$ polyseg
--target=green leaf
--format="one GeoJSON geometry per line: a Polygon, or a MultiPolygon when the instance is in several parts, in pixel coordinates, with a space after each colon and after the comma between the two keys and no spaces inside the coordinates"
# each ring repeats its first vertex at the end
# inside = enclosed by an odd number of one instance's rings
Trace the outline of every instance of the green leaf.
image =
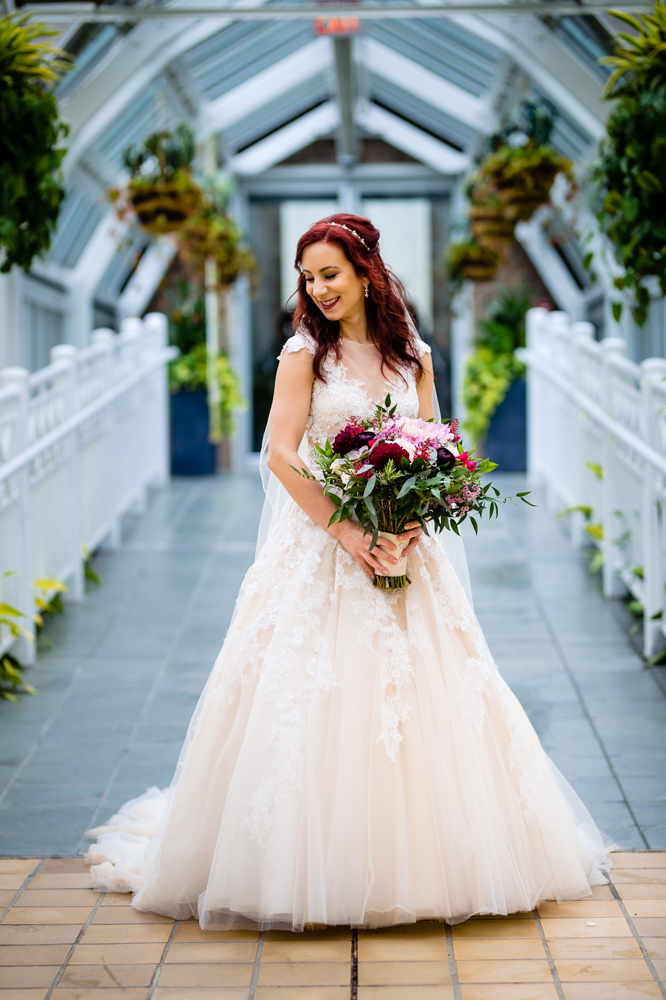
{"type": "Polygon", "coordinates": [[[663,186],[660,180],[649,170],[644,169],[636,174],[636,180],[642,189],[652,192],[663,192],[663,186]]]}
{"type": "Polygon", "coordinates": [[[370,496],[375,486],[377,478],[376,474],[373,474],[366,484],[363,495],[364,499],[370,496]]]}
{"type": "Polygon", "coordinates": [[[397,500],[402,499],[414,486],[416,482],[416,478],[417,477],[413,476],[406,480],[398,494],[397,500]]]}
{"type": "Polygon", "coordinates": [[[622,315],[623,308],[623,304],[620,302],[612,302],[611,309],[612,307],[612,314],[615,321],[619,322],[622,315]]]}
{"type": "Polygon", "coordinates": [[[369,497],[364,497],[363,501],[372,522],[375,528],[378,528],[378,520],[375,508],[372,499],[369,497]]]}
{"type": "Polygon", "coordinates": [[[583,259],[583,268],[588,271],[591,266],[594,258],[594,252],[590,251],[586,253],[583,259]]]}

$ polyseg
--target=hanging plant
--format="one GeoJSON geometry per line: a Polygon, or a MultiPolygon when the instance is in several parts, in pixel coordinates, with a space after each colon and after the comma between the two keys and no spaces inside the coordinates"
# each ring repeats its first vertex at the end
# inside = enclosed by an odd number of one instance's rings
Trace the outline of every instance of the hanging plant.
{"type": "Polygon", "coordinates": [[[201,204],[203,195],[201,188],[192,175],[192,165],[194,157],[194,134],[188,126],[181,124],[174,132],[162,131],[150,135],[139,149],[130,146],[124,153],[124,164],[131,174],[129,182],[123,190],[111,189],[110,198],[116,203],[118,215],[122,218],[133,212],[146,232],[153,236],[177,232],[201,204]]]}
{"type": "Polygon", "coordinates": [[[15,263],[27,271],[34,259],[49,249],[64,195],[60,167],[66,150],[60,144],[67,133],[67,126],[59,118],[56,101],[49,90],[73,64],[65,52],[40,39],[58,34],[39,24],[27,24],[30,15],[0,17],[0,272],[8,273],[15,263]]]}
{"type": "Polygon", "coordinates": [[[218,281],[223,285],[233,284],[242,273],[251,273],[256,267],[255,259],[250,249],[241,243],[242,235],[236,223],[228,215],[219,212],[210,204],[205,203],[185,223],[179,235],[179,248],[184,261],[188,264],[199,274],[203,273],[206,260],[212,258],[216,264],[218,281]]]}
{"type": "Polygon", "coordinates": [[[541,144],[531,137],[524,144],[515,146],[503,144],[486,156],[479,167],[479,176],[491,191],[495,192],[502,207],[504,218],[515,225],[519,221],[528,221],[539,207],[549,202],[550,194],[556,176],[562,172],[569,181],[573,181],[573,167],[571,162],[546,145],[541,144]]]}
{"type": "MultiPolygon", "coordinates": [[[[597,217],[601,228],[612,244],[615,257],[625,273],[615,280],[615,286],[630,293],[632,315],[640,327],[646,322],[650,300],[647,278],[657,278],[662,294],[666,295],[666,137],[666,6],[658,1],[652,14],[632,16],[615,10],[611,13],[630,27],[635,34],[620,33],[616,41],[616,54],[599,60],[615,68],[604,90],[605,98],[619,101],[607,122],[607,135],[603,142],[595,173],[601,199],[597,217]]],[[[618,321],[622,313],[622,302],[615,302],[612,311],[618,321]]]]}
{"type": "Polygon", "coordinates": [[[445,260],[449,274],[452,293],[455,294],[466,280],[477,281],[488,281],[494,278],[499,262],[498,254],[473,240],[468,240],[451,244],[448,249],[445,260]]]}

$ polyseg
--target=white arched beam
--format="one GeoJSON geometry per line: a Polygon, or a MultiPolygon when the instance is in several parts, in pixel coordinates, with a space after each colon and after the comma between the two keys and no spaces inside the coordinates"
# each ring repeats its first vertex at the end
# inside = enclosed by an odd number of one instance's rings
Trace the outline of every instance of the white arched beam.
{"type": "Polygon", "coordinates": [[[469,157],[422,131],[416,126],[369,102],[358,102],[356,120],[370,134],[377,135],[393,146],[400,149],[443,174],[460,174],[466,172],[471,165],[469,157]]]}
{"type": "Polygon", "coordinates": [[[595,140],[601,139],[605,131],[603,122],[610,108],[601,101],[603,85],[574,57],[537,17],[516,16],[494,23],[491,16],[459,15],[451,18],[462,27],[498,48],[514,60],[533,81],[552,99],[554,103],[595,140]],[[586,93],[585,102],[579,96],[586,93]]]}
{"type": "MultiPolygon", "coordinates": [[[[72,170],[84,149],[93,144],[118,115],[141,93],[168,64],[233,22],[233,13],[227,19],[194,17],[192,23],[176,20],[138,23],[129,35],[119,40],[91,74],[86,77],[85,85],[77,89],[63,103],[63,111],[70,124],[72,137],[64,164],[65,173],[72,170]]],[[[256,0],[242,0],[235,6],[242,7],[256,4],[256,0]]],[[[177,3],[179,7],[188,7],[189,3],[177,3]]]]}
{"type": "Polygon", "coordinates": [[[229,166],[233,173],[243,175],[255,175],[263,172],[322,136],[330,134],[339,124],[339,114],[337,105],[332,102],[326,102],[246,149],[230,159],[229,166]]]}

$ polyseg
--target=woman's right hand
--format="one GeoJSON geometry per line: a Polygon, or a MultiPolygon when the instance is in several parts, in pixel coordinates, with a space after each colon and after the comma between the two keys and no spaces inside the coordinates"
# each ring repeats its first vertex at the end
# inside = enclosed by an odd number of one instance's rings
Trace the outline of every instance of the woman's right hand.
{"type": "Polygon", "coordinates": [[[372,579],[375,573],[382,575],[388,575],[387,565],[393,565],[398,562],[399,550],[389,539],[380,536],[374,548],[370,552],[370,547],[372,540],[372,532],[364,533],[362,528],[355,522],[347,520],[341,523],[334,524],[329,530],[345,549],[359,565],[367,576],[372,579]]]}

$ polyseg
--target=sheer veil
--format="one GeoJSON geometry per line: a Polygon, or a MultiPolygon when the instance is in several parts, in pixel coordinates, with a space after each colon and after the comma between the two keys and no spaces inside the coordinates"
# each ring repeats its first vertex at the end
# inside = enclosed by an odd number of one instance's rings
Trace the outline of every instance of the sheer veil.
{"type": "MultiPolygon", "coordinates": [[[[260,553],[271,531],[277,523],[283,508],[289,497],[289,493],[267,466],[270,419],[270,415],[264,432],[260,457],[260,471],[265,497],[257,538],[256,557],[260,553]]],[[[436,540],[446,555],[465,591],[472,604],[472,592],[463,539],[451,531],[443,531],[435,535],[436,540]]],[[[433,386],[433,407],[435,419],[441,419],[441,413],[435,388],[433,386]]],[[[307,453],[305,436],[298,450],[305,466],[307,453]]],[[[413,328],[414,336],[418,340],[418,334],[409,316],[409,323],[413,328]]]]}

